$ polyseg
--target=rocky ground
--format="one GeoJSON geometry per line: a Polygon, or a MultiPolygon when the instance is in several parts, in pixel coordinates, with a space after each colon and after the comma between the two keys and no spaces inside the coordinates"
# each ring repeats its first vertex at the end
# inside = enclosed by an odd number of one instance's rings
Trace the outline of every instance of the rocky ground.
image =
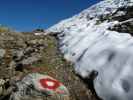
{"type": "MultiPolygon", "coordinates": [[[[73,64],[72,64],[64,59],[63,58],[62,54],[59,52],[58,48],[58,44],[55,37],[48,35],[46,36],[42,35],[36,36],[32,33],[28,33],[8,32],[3,32],[5,33],[0,33],[0,100],[8,100],[8,96],[9,98],[12,91],[13,90],[9,88],[13,86],[12,85],[13,81],[20,80],[28,74],[31,73],[37,72],[46,75],[48,75],[58,80],[64,84],[68,89],[70,93],[70,100],[97,100],[95,93],[92,88],[91,83],[89,86],[85,85],[85,79],[84,81],[79,78],[74,72],[73,68],[73,64]],[[88,87],[92,89],[92,91],[88,88],[88,87]]],[[[51,97],[47,97],[50,99],[48,100],[54,100],[49,98],[51,97]]],[[[49,99],[40,99],[43,100],[47,100],[49,99]]],[[[57,100],[57,99],[53,99],[55,100],[57,100]]]]}

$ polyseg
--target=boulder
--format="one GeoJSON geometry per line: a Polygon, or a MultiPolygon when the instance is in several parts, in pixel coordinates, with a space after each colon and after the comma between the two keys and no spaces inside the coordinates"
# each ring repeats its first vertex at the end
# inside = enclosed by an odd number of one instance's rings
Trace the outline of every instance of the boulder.
{"type": "Polygon", "coordinates": [[[62,83],[55,79],[49,76],[37,73],[33,73],[29,74],[23,78],[23,79],[16,82],[15,83],[16,89],[17,87],[16,91],[12,92],[10,99],[13,100],[31,100],[34,96],[34,99],[32,100],[43,100],[43,98],[47,98],[51,100],[50,98],[52,98],[52,100],[69,100],[69,93],[67,89],[62,83]],[[28,99],[23,99],[26,98],[28,99]]]}

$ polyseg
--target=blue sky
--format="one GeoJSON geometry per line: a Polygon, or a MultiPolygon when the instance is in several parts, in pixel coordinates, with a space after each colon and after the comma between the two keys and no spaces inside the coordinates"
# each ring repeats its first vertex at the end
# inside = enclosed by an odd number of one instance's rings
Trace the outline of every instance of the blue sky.
{"type": "Polygon", "coordinates": [[[101,0],[0,0],[0,24],[2,24],[13,28],[19,31],[29,31],[33,30],[37,28],[43,28],[45,29],[49,27],[63,19],[73,16],[73,15],[78,13],[86,8],[87,8],[93,4],[94,4],[100,1],[101,0]]]}

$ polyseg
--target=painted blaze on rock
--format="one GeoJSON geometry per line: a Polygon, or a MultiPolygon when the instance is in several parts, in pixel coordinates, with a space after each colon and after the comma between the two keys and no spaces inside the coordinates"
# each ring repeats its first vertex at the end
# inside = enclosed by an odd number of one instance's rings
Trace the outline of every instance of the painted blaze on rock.
{"type": "Polygon", "coordinates": [[[54,95],[56,93],[62,95],[69,95],[69,93],[67,89],[62,83],[55,79],[47,75],[37,74],[39,73],[34,73],[29,75],[32,76],[33,82],[36,89],[43,92],[47,92],[45,93],[49,95],[54,95]]]}
{"type": "MultiPolygon", "coordinates": [[[[28,96],[28,97],[32,96],[31,97],[34,95],[36,97],[38,97],[38,93],[42,98],[46,96],[47,97],[49,96],[54,98],[58,97],[65,98],[67,97],[68,99],[64,99],[67,100],[69,100],[69,93],[68,89],[60,82],[57,80],[47,75],[45,75],[37,73],[32,73],[30,74],[29,74],[22,79],[22,80],[17,83],[16,83],[18,90],[11,95],[12,98],[13,96],[13,100],[20,100],[18,99],[22,100],[19,98],[23,98],[28,96]],[[31,91],[31,92],[27,94],[27,90],[31,91]],[[33,87],[28,87],[31,86],[33,87]],[[23,94],[22,92],[23,90],[23,94]]],[[[54,99],[57,100],[63,100],[61,99],[54,99]]]]}
{"type": "Polygon", "coordinates": [[[55,93],[62,95],[69,95],[67,88],[60,82],[57,80],[56,80],[49,76],[47,76],[45,77],[38,80],[40,81],[38,81],[40,85],[38,86],[40,86],[42,91],[46,91],[48,93],[46,94],[53,95],[55,93]]]}

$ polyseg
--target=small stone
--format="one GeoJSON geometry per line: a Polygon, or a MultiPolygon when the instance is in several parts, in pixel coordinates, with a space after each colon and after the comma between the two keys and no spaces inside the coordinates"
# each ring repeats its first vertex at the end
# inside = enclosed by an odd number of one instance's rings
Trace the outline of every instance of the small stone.
{"type": "Polygon", "coordinates": [[[0,49],[0,58],[4,57],[4,56],[6,52],[4,49],[0,49]]]}

